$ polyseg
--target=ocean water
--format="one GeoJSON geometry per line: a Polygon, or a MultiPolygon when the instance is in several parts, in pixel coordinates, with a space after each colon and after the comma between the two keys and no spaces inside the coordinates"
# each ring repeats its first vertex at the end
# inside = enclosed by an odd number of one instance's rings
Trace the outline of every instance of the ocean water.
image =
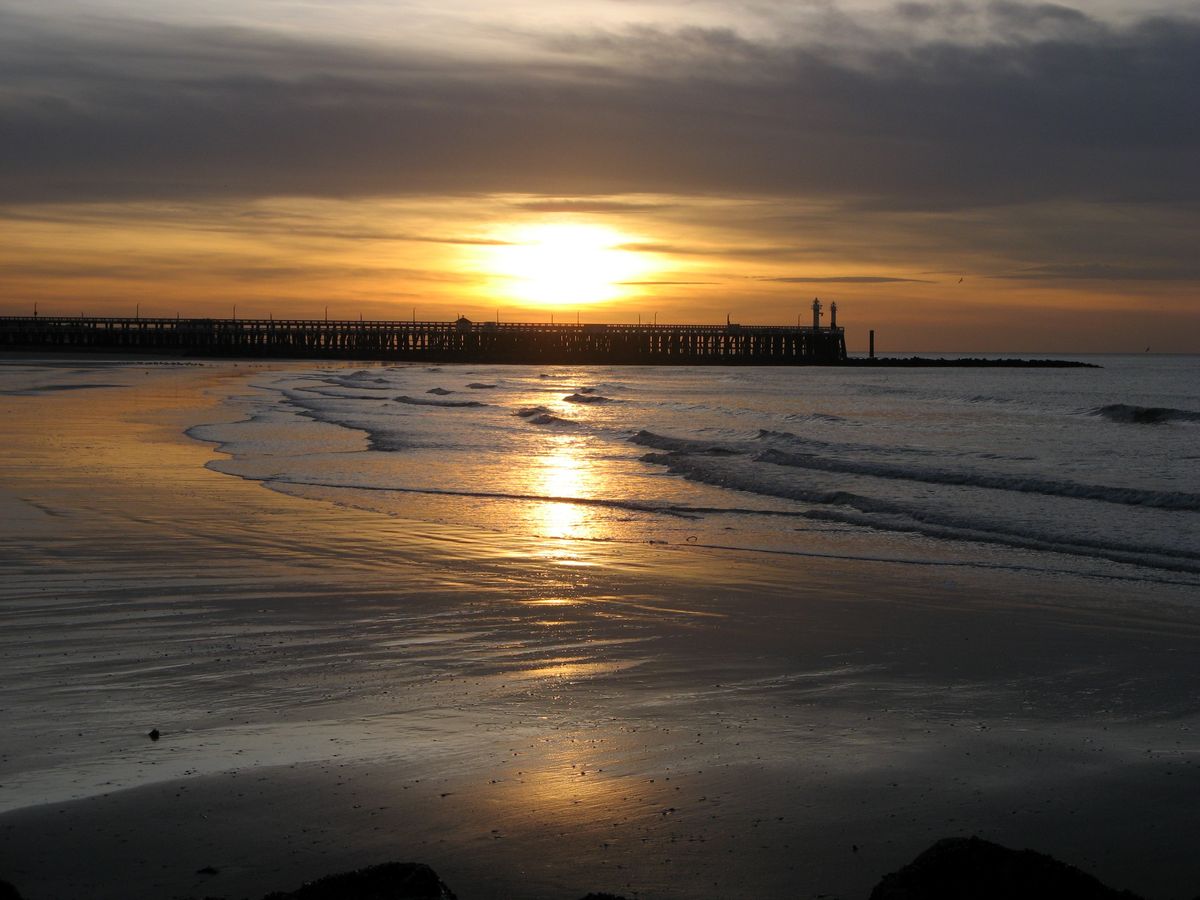
{"type": "Polygon", "coordinates": [[[1142,582],[1200,584],[1200,356],[1089,357],[1093,369],[924,369],[427,366],[297,367],[263,372],[235,399],[239,422],[195,426],[190,435],[217,444],[223,456],[212,467],[288,493],[417,519],[542,537],[559,548],[613,542],[731,548],[754,553],[886,559],[922,565],[992,567],[1142,582]]]}

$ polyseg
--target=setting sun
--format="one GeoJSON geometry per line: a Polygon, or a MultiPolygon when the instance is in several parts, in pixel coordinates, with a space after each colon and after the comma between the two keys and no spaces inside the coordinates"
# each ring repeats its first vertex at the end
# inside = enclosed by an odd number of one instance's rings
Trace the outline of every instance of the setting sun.
{"type": "Polygon", "coordinates": [[[485,264],[497,290],[517,300],[542,305],[565,304],[589,304],[616,299],[625,292],[623,282],[636,277],[648,267],[641,254],[624,248],[631,242],[630,236],[604,226],[581,224],[541,224],[516,228],[503,234],[504,244],[489,248],[489,257],[485,264]]]}

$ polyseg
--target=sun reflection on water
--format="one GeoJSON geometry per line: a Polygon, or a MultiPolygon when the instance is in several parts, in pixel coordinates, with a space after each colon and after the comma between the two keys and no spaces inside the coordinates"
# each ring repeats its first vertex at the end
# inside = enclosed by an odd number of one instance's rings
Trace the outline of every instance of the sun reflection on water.
{"type": "MultiPolygon", "coordinates": [[[[596,467],[588,462],[577,439],[573,436],[559,435],[553,438],[554,443],[549,452],[534,458],[527,470],[528,492],[552,499],[531,506],[531,515],[536,519],[531,523],[543,537],[565,540],[595,539],[600,535],[594,509],[584,504],[566,501],[573,499],[589,500],[603,495],[603,479],[596,467]]],[[[560,561],[581,563],[577,559],[560,561]]]]}

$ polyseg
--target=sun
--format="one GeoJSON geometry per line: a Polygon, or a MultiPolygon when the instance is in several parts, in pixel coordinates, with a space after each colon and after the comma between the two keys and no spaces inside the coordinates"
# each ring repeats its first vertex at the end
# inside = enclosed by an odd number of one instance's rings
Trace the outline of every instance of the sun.
{"type": "Polygon", "coordinates": [[[647,267],[643,254],[628,248],[634,238],[607,226],[576,223],[543,223],[514,227],[504,231],[500,237],[503,243],[490,248],[486,267],[496,290],[516,300],[544,306],[591,304],[617,299],[627,292],[627,282],[643,273],[647,267]]]}

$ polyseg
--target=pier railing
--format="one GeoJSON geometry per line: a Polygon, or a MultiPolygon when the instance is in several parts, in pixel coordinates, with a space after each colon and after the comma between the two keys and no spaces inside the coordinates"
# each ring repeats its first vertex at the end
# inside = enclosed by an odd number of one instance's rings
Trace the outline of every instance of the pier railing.
{"type": "Polygon", "coordinates": [[[835,364],[847,359],[843,328],[746,325],[666,325],[503,323],[462,320],[442,322],[340,320],[67,317],[0,317],[0,349],[91,352],[96,351],[230,357],[325,358],[533,364],[713,364],[762,365],[835,364]]]}

